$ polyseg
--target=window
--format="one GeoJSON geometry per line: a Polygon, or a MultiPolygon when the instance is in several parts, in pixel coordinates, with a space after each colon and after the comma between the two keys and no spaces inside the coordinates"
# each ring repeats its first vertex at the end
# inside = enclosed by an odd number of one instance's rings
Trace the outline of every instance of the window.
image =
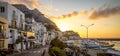
{"type": "Polygon", "coordinates": [[[5,12],[5,7],[0,7],[0,12],[3,13],[5,12]]]}
{"type": "Polygon", "coordinates": [[[17,23],[16,20],[17,22],[16,17],[16,12],[14,10],[12,15],[13,19],[11,20],[12,24],[11,24],[13,28],[16,28],[17,27],[17,23]]]}
{"type": "Polygon", "coordinates": [[[16,12],[14,10],[12,16],[15,20],[15,18],[16,12]]]}
{"type": "Polygon", "coordinates": [[[20,24],[19,24],[21,29],[23,29],[23,22],[22,15],[20,15],[20,24]]]}
{"type": "Polygon", "coordinates": [[[4,48],[4,40],[0,40],[0,48],[4,48]]]}
{"type": "Polygon", "coordinates": [[[15,28],[16,26],[16,20],[14,19],[12,19],[12,27],[15,28]]]}
{"type": "Polygon", "coordinates": [[[0,34],[2,31],[2,26],[0,24],[0,34]]]}
{"type": "Polygon", "coordinates": [[[3,27],[4,26],[0,25],[0,38],[4,36],[3,33],[3,27]]]}

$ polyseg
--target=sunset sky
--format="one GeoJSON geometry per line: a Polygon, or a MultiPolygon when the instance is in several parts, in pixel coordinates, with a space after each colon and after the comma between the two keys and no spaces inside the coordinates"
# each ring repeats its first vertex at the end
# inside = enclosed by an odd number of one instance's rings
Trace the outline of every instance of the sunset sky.
{"type": "MultiPolygon", "coordinates": [[[[79,33],[81,37],[86,38],[86,28],[82,26],[81,25],[81,24],[87,26],[93,24],[95,25],[89,27],[89,38],[97,38],[95,37],[100,38],[120,38],[120,0],[9,0],[11,4],[12,2],[13,4],[17,3],[21,3],[24,4],[33,9],[34,8],[38,8],[38,9],[49,17],[50,17],[51,20],[56,23],[56,25],[62,30],[60,31],[72,30],[79,33]]],[[[1,1],[8,1],[6,0],[0,0],[1,1]]]]}
{"type": "Polygon", "coordinates": [[[81,26],[82,23],[83,25],[87,26],[91,24],[95,24],[94,25],[89,27],[89,37],[106,38],[106,37],[111,38],[116,38],[120,37],[120,23],[119,25],[120,19],[120,0],[41,0],[41,2],[44,6],[48,7],[49,10],[48,11],[50,15],[55,16],[55,18],[52,18],[52,19],[62,31],[71,30],[73,30],[79,33],[81,37],[86,37],[86,28],[81,26]]]}

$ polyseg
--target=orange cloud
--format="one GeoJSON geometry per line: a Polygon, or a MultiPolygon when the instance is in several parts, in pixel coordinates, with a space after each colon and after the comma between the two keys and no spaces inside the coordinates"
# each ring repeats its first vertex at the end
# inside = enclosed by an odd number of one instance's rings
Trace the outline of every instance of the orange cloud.
{"type": "Polygon", "coordinates": [[[30,8],[34,8],[43,7],[42,4],[39,3],[39,0],[0,0],[0,1],[7,2],[13,4],[23,4],[29,7],[30,8]]]}
{"type": "Polygon", "coordinates": [[[83,16],[87,16],[88,19],[95,20],[103,18],[107,18],[113,15],[120,15],[120,6],[112,7],[108,7],[105,5],[103,6],[98,9],[92,8],[89,12],[86,10],[81,10],[80,12],[74,11],[71,13],[63,15],[57,17],[57,19],[61,19],[70,18],[74,16],[79,16],[77,15],[83,16]],[[88,17],[87,15],[88,13],[88,17]]]}
{"type": "Polygon", "coordinates": [[[78,14],[79,13],[75,11],[73,12],[72,13],[73,16],[77,16],[78,14]]]}
{"type": "Polygon", "coordinates": [[[82,16],[87,14],[88,12],[85,10],[83,10],[79,12],[80,16],[81,14],[82,16]]]}
{"type": "Polygon", "coordinates": [[[91,19],[97,19],[104,18],[108,17],[112,15],[120,15],[120,6],[116,6],[118,7],[105,8],[99,9],[100,10],[94,9],[92,9],[89,14],[88,18],[91,19]]]}
{"type": "Polygon", "coordinates": [[[87,13],[87,11],[85,10],[83,10],[79,12],[75,11],[74,11],[71,13],[63,15],[57,17],[57,19],[62,19],[69,18],[80,15],[86,15],[87,13]]]}
{"type": "MultiPolygon", "coordinates": [[[[36,8],[40,10],[40,12],[41,12],[49,17],[51,17],[51,16],[48,11],[46,7],[41,4],[39,0],[0,0],[0,1],[5,2],[7,2],[11,4],[23,4],[27,6],[28,8],[32,9],[36,8]]],[[[57,7],[56,9],[55,7],[54,11],[58,11],[57,7]]],[[[50,11],[53,10],[52,8],[50,11]]]]}
{"type": "Polygon", "coordinates": [[[79,13],[75,11],[73,12],[68,14],[62,15],[57,17],[57,19],[60,19],[69,18],[73,16],[77,16],[78,14],[79,13]]]}

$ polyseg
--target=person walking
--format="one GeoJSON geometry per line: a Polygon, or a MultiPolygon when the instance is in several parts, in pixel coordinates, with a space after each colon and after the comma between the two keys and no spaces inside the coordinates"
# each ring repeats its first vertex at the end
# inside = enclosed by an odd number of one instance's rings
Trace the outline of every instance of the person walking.
{"type": "Polygon", "coordinates": [[[41,56],[45,56],[46,49],[45,49],[42,54],[41,56]]]}
{"type": "Polygon", "coordinates": [[[3,49],[0,53],[1,56],[6,56],[7,54],[7,50],[5,49],[3,49]]]}

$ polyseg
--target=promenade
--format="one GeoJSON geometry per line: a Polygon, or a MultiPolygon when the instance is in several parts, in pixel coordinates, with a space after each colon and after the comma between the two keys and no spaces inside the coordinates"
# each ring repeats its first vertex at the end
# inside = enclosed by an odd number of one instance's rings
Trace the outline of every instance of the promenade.
{"type": "Polygon", "coordinates": [[[48,51],[48,47],[41,47],[43,48],[39,48],[27,50],[23,51],[20,53],[16,53],[9,55],[6,56],[42,56],[42,55],[44,51],[44,49],[45,51],[46,49],[45,54],[44,56],[49,56],[48,51]]]}

